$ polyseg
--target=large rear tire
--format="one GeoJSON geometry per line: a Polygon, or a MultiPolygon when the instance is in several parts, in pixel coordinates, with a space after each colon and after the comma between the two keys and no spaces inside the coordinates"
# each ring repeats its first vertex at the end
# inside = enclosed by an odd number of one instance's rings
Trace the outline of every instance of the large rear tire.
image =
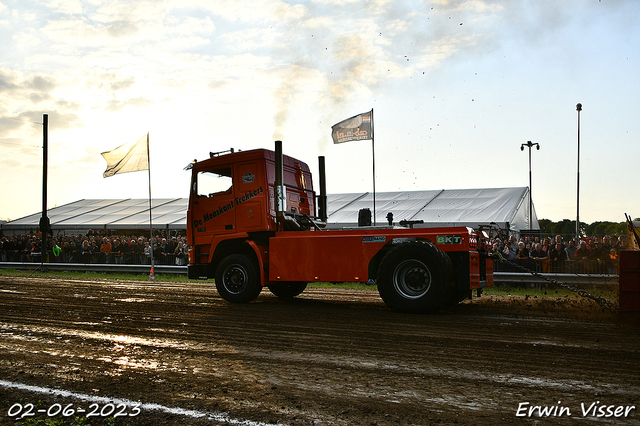
{"type": "Polygon", "coordinates": [[[412,242],[399,245],[390,250],[383,258],[379,266],[377,281],[379,294],[385,303],[394,310],[412,313],[431,313],[443,308],[450,296],[449,284],[451,273],[451,263],[447,261],[446,255],[429,242],[412,242]]]}
{"type": "Polygon", "coordinates": [[[272,285],[268,287],[270,291],[280,299],[290,299],[299,295],[305,290],[307,286],[307,282],[286,282],[272,285]]]}
{"type": "Polygon", "coordinates": [[[238,254],[228,256],[221,261],[217,268],[215,280],[216,288],[223,299],[233,303],[246,303],[256,298],[262,290],[258,270],[258,265],[251,259],[245,255],[238,254]]]}

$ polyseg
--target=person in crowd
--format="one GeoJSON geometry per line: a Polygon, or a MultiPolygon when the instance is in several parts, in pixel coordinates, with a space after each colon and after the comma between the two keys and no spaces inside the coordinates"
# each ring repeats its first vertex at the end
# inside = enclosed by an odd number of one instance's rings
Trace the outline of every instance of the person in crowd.
{"type": "Polygon", "coordinates": [[[146,262],[145,241],[143,237],[139,237],[137,241],[136,250],[136,254],[138,255],[139,263],[140,265],[146,264],[146,262]]]}
{"type": "Polygon", "coordinates": [[[102,242],[100,246],[101,259],[101,263],[110,263],[110,255],[112,250],[112,246],[111,243],[107,237],[103,237],[102,242]]]}
{"type": "Polygon", "coordinates": [[[13,255],[14,261],[18,262],[23,261],[22,256],[26,243],[25,241],[26,237],[22,236],[18,236],[20,237],[15,238],[14,244],[13,255]]]}
{"type": "Polygon", "coordinates": [[[497,253],[501,253],[500,247],[498,242],[494,242],[492,246],[491,255],[493,255],[497,253]]]}
{"type": "Polygon", "coordinates": [[[26,262],[30,261],[30,254],[32,249],[32,245],[36,243],[31,242],[32,238],[28,237],[30,238],[25,238],[21,239],[20,246],[20,261],[22,262],[26,262]]]}
{"type": "Polygon", "coordinates": [[[61,246],[62,252],[62,256],[63,262],[68,263],[72,262],[71,261],[71,253],[72,247],[69,239],[65,238],[62,243],[62,248],[61,246]]]}
{"type": "Polygon", "coordinates": [[[550,248],[554,248],[554,245],[558,244],[562,245],[563,250],[566,246],[561,235],[556,235],[554,240],[553,244],[550,244],[550,248]]]}
{"type": "Polygon", "coordinates": [[[128,237],[123,237],[122,242],[120,248],[121,254],[122,252],[121,262],[126,264],[130,263],[130,252],[131,248],[130,243],[130,238],[128,237]]]}
{"type": "Polygon", "coordinates": [[[623,247],[623,242],[624,236],[612,236],[611,239],[611,243],[617,254],[623,247]]]}
{"type": "Polygon", "coordinates": [[[595,244],[596,248],[591,253],[587,259],[594,262],[597,266],[596,272],[601,273],[608,273],[611,268],[612,264],[610,256],[610,250],[603,242],[598,240],[595,244]]]}
{"type": "Polygon", "coordinates": [[[618,251],[621,250],[626,250],[633,249],[635,246],[633,239],[630,239],[623,235],[618,238],[618,251]]]}
{"type": "Polygon", "coordinates": [[[6,239],[3,245],[5,256],[6,261],[10,262],[14,261],[15,241],[15,236],[11,236],[13,237],[6,239]]]}
{"type": "Polygon", "coordinates": [[[542,244],[538,242],[539,243],[536,243],[533,251],[531,251],[530,256],[533,259],[537,261],[541,261],[548,258],[548,254],[542,248],[542,244]]]}
{"type": "Polygon", "coordinates": [[[568,259],[565,251],[561,241],[559,242],[556,240],[555,246],[549,251],[549,258],[551,262],[552,268],[555,272],[563,271],[565,264],[568,259]]]}
{"type": "Polygon", "coordinates": [[[516,259],[519,260],[528,260],[530,256],[529,255],[529,251],[526,247],[524,242],[522,241],[521,240],[518,244],[518,248],[516,254],[516,259]]]}
{"type": "Polygon", "coordinates": [[[578,247],[576,247],[576,244],[574,239],[570,239],[566,248],[565,246],[565,251],[567,255],[568,260],[575,260],[575,254],[578,249],[578,247]]]}
{"type": "Polygon", "coordinates": [[[186,265],[187,249],[187,245],[180,240],[180,241],[177,242],[175,250],[174,249],[175,263],[177,265],[186,265]]]}
{"type": "Polygon", "coordinates": [[[543,238],[541,243],[542,245],[542,250],[546,252],[545,253],[549,254],[549,241],[547,238],[543,238]]]}
{"type": "Polygon", "coordinates": [[[530,250],[526,246],[523,238],[518,243],[517,250],[515,258],[515,262],[520,265],[529,269],[534,269],[534,263],[530,256],[530,250]]]}
{"type": "Polygon", "coordinates": [[[498,237],[493,241],[498,245],[498,249],[500,253],[502,253],[504,249],[504,243],[502,239],[498,237]]]}
{"type": "Polygon", "coordinates": [[[40,258],[41,246],[37,244],[35,239],[33,239],[30,244],[30,248],[29,249],[26,253],[26,261],[29,262],[36,261],[36,260],[40,261],[40,258]]]}
{"type": "Polygon", "coordinates": [[[117,264],[121,264],[123,263],[123,259],[122,246],[120,239],[116,237],[113,241],[111,256],[112,256],[112,260],[117,264]]]}
{"type": "Polygon", "coordinates": [[[160,264],[166,264],[169,252],[166,238],[163,238],[160,240],[160,244],[154,244],[154,253],[157,253],[157,258],[160,264]]]}
{"type": "Polygon", "coordinates": [[[530,257],[534,262],[536,271],[548,272],[549,268],[549,262],[548,253],[542,249],[542,243],[538,242],[534,244],[534,249],[530,253],[530,257]]]}
{"type": "Polygon", "coordinates": [[[513,242],[510,239],[506,244],[503,251],[503,255],[505,259],[512,262],[516,260],[517,249],[517,245],[513,242]]]}
{"type": "Polygon", "coordinates": [[[144,256],[144,264],[151,264],[152,248],[150,243],[145,241],[143,250],[144,256]]]}
{"type": "Polygon", "coordinates": [[[86,240],[83,240],[81,246],[80,255],[82,263],[87,263],[85,264],[91,263],[93,253],[94,249],[92,245],[90,245],[90,243],[88,239],[84,239],[86,240]]]}
{"type": "Polygon", "coordinates": [[[167,239],[167,243],[165,249],[168,256],[168,260],[167,264],[171,264],[175,263],[175,259],[174,254],[176,249],[178,245],[177,237],[174,236],[169,239],[167,239]]]}
{"type": "Polygon", "coordinates": [[[574,260],[582,261],[586,261],[591,253],[587,246],[587,242],[583,240],[580,240],[579,247],[574,255],[574,260]]]}

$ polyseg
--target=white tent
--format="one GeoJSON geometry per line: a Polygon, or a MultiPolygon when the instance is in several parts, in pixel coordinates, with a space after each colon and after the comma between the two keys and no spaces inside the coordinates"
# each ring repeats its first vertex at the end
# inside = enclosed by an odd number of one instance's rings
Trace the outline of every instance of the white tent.
{"type": "MultiPolygon", "coordinates": [[[[513,233],[529,229],[529,216],[528,187],[514,188],[408,191],[400,192],[382,192],[376,194],[376,225],[387,225],[386,217],[389,212],[393,213],[395,225],[402,220],[421,220],[425,223],[416,227],[457,226],[469,226],[476,229],[480,225],[494,224],[503,229],[509,228],[513,233]]],[[[147,199],[86,199],[50,209],[47,214],[54,232],[82,233],[90,229],[129,230],[145,230],[149,228],[149,207],[147,199]]],[[[358,211],[367,207],[373,212],[373,193],[358,193],[328,195],[328,228],[356,227],[358,223],[358,211]]],[[[153,229],[186,230],[187,198],[172,199],[152,199],[153,229]]],[[[38,229],[41,211],[0,225],[4,234],[21,234],[38,229]]],[[[539,223],[534,208],[531,229],[539,230],[539,223]]]]}

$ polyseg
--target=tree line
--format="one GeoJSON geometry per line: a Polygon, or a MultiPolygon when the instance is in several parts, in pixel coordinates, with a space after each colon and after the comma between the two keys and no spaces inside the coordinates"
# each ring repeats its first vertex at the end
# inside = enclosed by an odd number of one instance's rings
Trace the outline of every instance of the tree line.
{"type": "MultiPolygon", "coordinates": [[[[590,224],[584,222],[580,222],[580,229],[582,234],[590,236],[599,235],[616,235],[614,236],[626,235],[628,232],[627,222],[596,221],[590,224]]],[[[567,219],[557,222],[547,219],[538,219],[541,234],[568,235],[574,235],[576,230],[576,221],[567,219]]],[[[640,221],[640,217],[633,220],[640,221]]]]}

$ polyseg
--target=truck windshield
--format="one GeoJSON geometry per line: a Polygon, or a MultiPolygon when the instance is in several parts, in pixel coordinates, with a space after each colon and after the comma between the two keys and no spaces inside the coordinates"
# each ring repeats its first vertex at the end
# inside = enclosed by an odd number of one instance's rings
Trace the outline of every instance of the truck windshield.
{"type": "Polygon", "coordinates": [[[211,197],[217,194],[231,191],[232,183],[231,169],[221,169],[214,171],[202,171],[197,174],[194,187],[194,191],[198,197],[211,197]]]}

